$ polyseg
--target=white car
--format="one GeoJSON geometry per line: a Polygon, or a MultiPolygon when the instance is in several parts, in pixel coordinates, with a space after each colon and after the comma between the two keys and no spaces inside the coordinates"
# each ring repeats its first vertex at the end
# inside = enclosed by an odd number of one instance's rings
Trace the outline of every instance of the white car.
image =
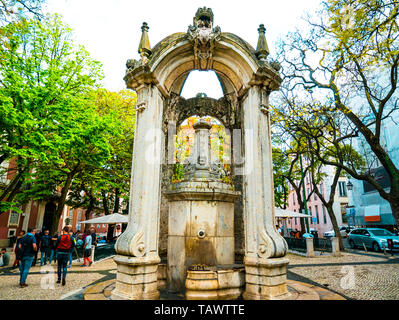
{"type": "MultiPolygon", "coordinates": [[[[339,230],[342,238],[343,237],[347,237],[349,232],[354,229],[353,227],[341,226],[340,225],[339,230]]],[[[334,230],[331,230],[324,233],[324,237],[335,237],[335,234],[334,230]]]]}

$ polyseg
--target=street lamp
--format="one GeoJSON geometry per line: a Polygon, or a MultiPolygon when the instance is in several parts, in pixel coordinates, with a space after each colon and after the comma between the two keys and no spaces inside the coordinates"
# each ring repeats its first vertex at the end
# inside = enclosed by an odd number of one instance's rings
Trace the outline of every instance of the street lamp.
{"type": "Polygon", "coordinates": [[[353,190],[353,185],[350,180],[346,183],[348,184],[346,185],[348,190],[351,191],[353,190]]]}
{"type": "Polygon", "coordinates": [[[348,176],[348,181],[346,185],[347,188],[351,193],[349,197],[349,202],[347,206],[347,213],[349,216],[348,222],[348,226],[350,226],[350,220],[352,219],[354,225],[355,225],[354,208],[355,208],[353,204],[353,195],[352,191],[353,189],[353,185],[351,182],[349,177],[348,176]]]}

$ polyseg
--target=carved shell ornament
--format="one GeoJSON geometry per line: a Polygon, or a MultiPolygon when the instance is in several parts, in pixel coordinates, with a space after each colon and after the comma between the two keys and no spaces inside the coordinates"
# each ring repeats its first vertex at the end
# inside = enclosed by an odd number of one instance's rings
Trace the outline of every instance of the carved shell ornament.
{"type": "Polygon", "coordinates": [[[258,224],[258,232],[260,239],[260,243],[258,247],[258,256],[262,258],[268,258],[272,256],[273,252],[272,253],[272,248],[274,248],[273,243],[271,239],[267,234],[262,224],[258,224]]]}
{"type": "Polygon", "coordinates": [[[132,240],[132,251],[133,255],[137,257],[141,257],[145,255],[144,233],[143,231],[142,231],[141,231],[137,233],[132,240]]]}

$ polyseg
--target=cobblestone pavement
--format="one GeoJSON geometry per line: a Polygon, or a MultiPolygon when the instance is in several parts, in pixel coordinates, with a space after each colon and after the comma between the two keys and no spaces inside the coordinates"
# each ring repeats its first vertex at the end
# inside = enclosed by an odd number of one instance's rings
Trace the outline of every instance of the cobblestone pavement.
{"type": "MultiPolygon", "coordinates": [[[[350,299],[371,300],[388,299],[399,300],[399,255],[397,254],[393,257],[385,256],[381,253],[360,252],[356,253],[344,253],[339,257],[328,256],[324,255],[313,258],[308,258],[292,254],[286,256],[291,260],[288,269],[288,279],[323,287],[350,299]]],[[[36,266],[31,268],[27,281],[29,286],[21,289],[18,284],[19,280],[19,274],[18,269],[0,268],[0,300],[52,300],[65,298],[69,295],[72,299],[84,299],[78,293],[90,285],[115,278],[116,265],[113,259],[107,259],[94,263],[91,267],[81,268],[79,262],[75,262],[72,268],[68,269],[67,282],[65,286],[56,283],[56,265],[42,267],[36,266]]]]}
{"type": "MultiPolygon", "coordinates": [[[[18,269],[0,268],[0,300],[57,300],[72,293],[76,294],[79,290],[99,281],[103,281],[115,277],[116,271],[116,265],[112,258],[93,263],[91,267],[79,267],[83,263],[75,261],[71,268],[68,269],[65,286],[55,283],[57,280],[57,266],[54,264],[41,267],[38,262],[36,266],[31,267],[27,280],[28,287],[24,288],[19,288],[19,273],[18,269]]],[[[12,257],[11,261],[14,261],[12,257]]]]}
{"type": "Polygon", "coordinates": [[[399,300],[399,257],[397,254],[393,257],[379,253],[368,253],[363,251],[358,253],[348,252],[344,252],[340,257],[336,257],[324,255],[313,258],[308,258],[292,254],[286,256],[291,260],[288,269],[288,278],[291,279],[316,284],[327,288],[333,291],[341,294],[350,299],[363,300],[399,300]]]}

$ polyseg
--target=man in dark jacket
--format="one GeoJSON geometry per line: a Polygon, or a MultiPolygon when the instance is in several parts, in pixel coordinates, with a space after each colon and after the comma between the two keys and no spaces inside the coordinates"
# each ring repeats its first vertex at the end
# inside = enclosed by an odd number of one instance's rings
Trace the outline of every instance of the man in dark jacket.
{"type": "MultiPolygon", "coordinates": [[[[47,263],[47,259],[49,254],[51,243],[51,237],[49,234],[49,230],[45,230],[44,233],[44,234],[41,238],[41,247],[40,245],[41,253],[41,260],[40,264],[42,267],[43,263],[45,266],[47,263]],[[43,261],[43,257],[44,259],[44,264],[43,261]]],[[[51,261],[50,262],[51,264],[51,261]]]]}
{"type": "Polygon", "coordinates": [[[37,249],[34,254],[34,259],[32,265],[35,266],[37,262],[37,258],[40,246],[41,241],[41,237],[42,233],[40,231],[36,231],[34,235],[37,247],[37,249]]]}
{"type": "Polygon", "coordinates": [[[34,259],[35,252],[37,252],[37,248],[35,236],[36,230],[32,228],[28,228],[27,234],[22,237],[19,246],[19,250],[21,250],[22,255],[20,266],[20,286],[21,288],[29,286],[25,283],[31,266],[34,259]]]}
{"type": "Polygon", "coordinates": [[[69,234],[69,228],[64,226],[63,230],[62,235],[59,236],[56,242],[57,253],[58,269],[58,278],[57,283],[61,283],[61,270],[62,272],[62,285],[64,286],[66,282],[67,266],[69,259],[69,255],[71,250],[74,248],[75,244],[73,240],[69,234]]]}

